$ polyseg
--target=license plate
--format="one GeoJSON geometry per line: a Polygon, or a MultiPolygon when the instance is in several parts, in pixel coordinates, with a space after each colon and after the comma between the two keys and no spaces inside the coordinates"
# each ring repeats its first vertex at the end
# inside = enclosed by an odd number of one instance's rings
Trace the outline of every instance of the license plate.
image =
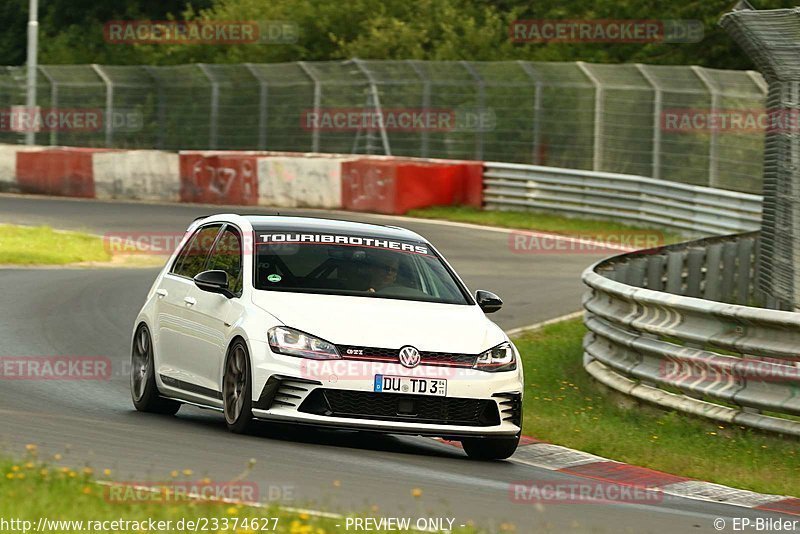
{"type": "Polygon", "coordinates": [[[417,378],[383,375],[375,375],[374,380],[374,392],[384,392],[408,394],[417,394],[437,396],[446,396],[447,381],[444,379],[417,378]]]}

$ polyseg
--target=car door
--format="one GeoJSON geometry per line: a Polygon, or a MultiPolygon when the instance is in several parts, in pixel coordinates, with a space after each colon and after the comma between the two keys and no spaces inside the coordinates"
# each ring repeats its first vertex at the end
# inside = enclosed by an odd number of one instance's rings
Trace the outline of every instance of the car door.
{"type": "Polygon", "coordinates": [[[221,393],[222,370],[229,340],[231,328],[244,311],[241,299],[243,281],[242,234],[234,225],[229,224],[224,227],[211,252],[205,270],[222,270],[228,275],[229,289],[234,295],[231,299],[221,294],[204,291],[195,285],[189,289],[188,298],[192,304],[187,310],[189,320],[192,324],[196,334],[192,347],[193,351],[185,365],[201,387],[221,393]]]}
{"type": "Polygon", "coordinates": [[[202,226],[197,229],[176,258],[170,269],[162,278],[156,293],[155,313],[156,317],[156,335],[155,344],[157,355],[156,370],[165,385],[182,389],[187,389],[186,385],[194,382],[187,365],[186,353],[195,335],[186,313],[189,306],[189,291],[194,285],[192,278],[198,273],[204,270],[208,255],[223,224],[218,223],[202,226]]]}

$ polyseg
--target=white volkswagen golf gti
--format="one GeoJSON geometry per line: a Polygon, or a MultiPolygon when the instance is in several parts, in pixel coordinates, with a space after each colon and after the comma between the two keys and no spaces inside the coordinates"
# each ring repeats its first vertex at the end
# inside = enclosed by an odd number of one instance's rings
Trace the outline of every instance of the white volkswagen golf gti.
{"type": "Polygon", "coordinates": [[[500,460],[511,456],[519,443],[522,415],[523,372],[518,351],[502,330],[485,316],[503,305],[498,296],[482,290],[472,294],[436,249],[420,235],[403,228],[336,220],[285,216],[246,216],[223,214],[197,219],[155,281],[136,320],[133,333],[131,387],[134,406],[141,411],[175,414],[183,402],[222,411],[230,431],[244,433],[254,420],[283,421],[354,430],[432,436],[461,441],[469,457],[500,460]]]}

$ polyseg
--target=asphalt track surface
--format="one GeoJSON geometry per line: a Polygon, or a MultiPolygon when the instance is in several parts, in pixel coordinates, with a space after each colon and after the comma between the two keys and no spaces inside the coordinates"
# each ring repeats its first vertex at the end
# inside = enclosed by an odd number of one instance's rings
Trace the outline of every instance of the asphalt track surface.
{"type": "MultiPolygon", "coordinates": [[[[186,406],[174,417],[137,413],[131,405],[127,375],[131,326],[157,269],[0,269],[0,356],[82,355],[110,357],[114,376],[106,381],[30,381],[0,380],[0,447],[19,456],[25,443],[37,443],[45,454],[62,453],[64,465],[111,468],[117,481],[168,481],[171,470],[193,469],[192,481],[206,476],[216,481],[228,481],[244,472],[251,457],[257,461],[246,479],[258,483],[261,497],[279,497],[289,506],[334,512],[362,511],[373,517],[450,517],[458,525],[470,522],[493,529],[502,522],[515,523],[518,532],[715,532],[711,522],[718,517],[787,517],[730,506],[666,496],[662,502],[646,504],[612,503],[533,505],[511,502],[509,484],[516,482],[580,483],[589,481],[515,462],[488,462],[469,461],[460,449],[425,438],[376,435],[262,423],[251,436],[230,435],[219,413],[186,406]],[[421,497],[411,496],[414,488],[422,489],[421,497]]],[[[509,251],[507,234],[407,220],[403,225],[426,236],[447,256],[471,289],[490,289],[503,296],[507,306],[493,318],[506,329],[559,316],[579,309],[582,290],[578,275],[595,257],[579,254],[516,254],[509,251]]],[[[0,195],[0,222],[82,229],[98,233],[117,231],[181,232],[195,216],[216,212],[275,213],[264,209],[85,201],[0,195]]],[[[385,223],[384,217],[348,214],[346,218],[385,223]]]]}

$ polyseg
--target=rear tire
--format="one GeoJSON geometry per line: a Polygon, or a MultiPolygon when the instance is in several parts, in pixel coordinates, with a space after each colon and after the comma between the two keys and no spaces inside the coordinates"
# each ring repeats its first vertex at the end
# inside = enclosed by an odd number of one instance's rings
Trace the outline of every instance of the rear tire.
{"type": "Polygon", "coordinates": [[[181,407],[181,403],[161,397],[155,380],[154,361],[153,357],[152,340],[147,326],[143,324],[138,327],[134,337],[131,356],[131,393],[133,404],[138,411],[171,415],[176,414],[181,407]]]}
{"type": "Polygon", "coordinates": [[[501,460],[506,459],[513,455],[517,448],[520,440],[520,435],[512,438],[469,438],[461,440],[465,452],[471,459],[480,460],[501,460]]]}
{"type": "Polygon", "coordinates": [[[222,391],[225,421],[229,430],[235,433],[245,433],[251,428],[253,420],[252,407],[252,383],[249,354],[245,343],[238,339],[230,348],[226,359],[222,391]]]}

